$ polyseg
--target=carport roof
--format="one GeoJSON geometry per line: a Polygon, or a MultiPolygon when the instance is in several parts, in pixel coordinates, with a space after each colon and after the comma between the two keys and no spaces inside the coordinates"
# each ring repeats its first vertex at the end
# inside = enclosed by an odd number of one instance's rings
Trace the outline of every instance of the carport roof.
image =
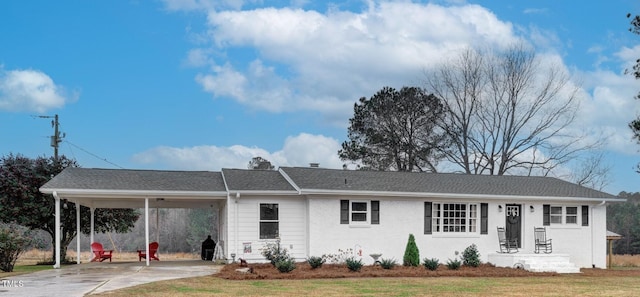
{"type": "Polygon", "coordinates": [[[220,172],[199,171],[173,171],[151,170],[107,169],[73,168],[67,168],[40,188],[44,190],[62,189],[69,190],[73,189],[78,190],[113,190],[146,191],[191,192],[226,192],[222,176],[220,172]]]}

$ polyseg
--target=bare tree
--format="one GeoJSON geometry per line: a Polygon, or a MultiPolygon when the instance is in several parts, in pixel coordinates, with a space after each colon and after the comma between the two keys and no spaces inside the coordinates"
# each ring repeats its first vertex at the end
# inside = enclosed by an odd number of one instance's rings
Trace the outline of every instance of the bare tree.
{"type": "Polygon", "coordinates": [[[449,161],[458,166],[466,173],[499,175],[508,174],[547,175],[559,166],[573,160],[580,152],[592,149],[597,145],[580,142],[581,135],[571,135],[568,131],[576,116],[578,87],[572,84],[568,75],[558,66],[541,63],[533,51],[527,49],[522,45],[515,45],[503,52],[495,53],[466,50],[456,59],[444,64],[426,76],[427,89],[443,100],[448,114],[444,127],[452,140],[452,148],[445,152],[449,161]]]}
{"type": "Polygon", "coordinates": [[[579,167],[573,171],[572,175],[569,179],[576,184],[599,190],[603,190],[610,182],[610,176],[611,166],[604,163],[604,157],[602,153],[598,153],[589,156],[583,161],[579,163],[579,167]]]}

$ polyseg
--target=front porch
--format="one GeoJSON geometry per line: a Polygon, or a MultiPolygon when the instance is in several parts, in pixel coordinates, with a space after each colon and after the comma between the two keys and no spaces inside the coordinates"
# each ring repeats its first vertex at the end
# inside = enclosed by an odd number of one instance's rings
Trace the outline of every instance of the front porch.
{"type": "Polygon", "coordinates": [[[555,253],[551,254],[521,253],[514,253],[510,254],[506,253],[494,253],[488,255],[488,262],[498,267],[506,267],[519,268],[534,272],[545,272],[568,273],[580,273],[580,268],[573,263],[570,262],[570,256],[567,254],[559,254],[555,253]]]}

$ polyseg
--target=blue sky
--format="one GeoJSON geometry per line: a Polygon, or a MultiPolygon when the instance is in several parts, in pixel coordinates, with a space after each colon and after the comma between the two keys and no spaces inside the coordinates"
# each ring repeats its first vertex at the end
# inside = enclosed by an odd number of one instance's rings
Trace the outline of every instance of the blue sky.
{"type": "Polygon", "coordinates": [[[245,168],[251,157],[262,156],[278,166],[304,166],[317,161],[323,167],[340,168],[343,164],[336,155],[341,143],[346,140],[348,120],[358,97],[369,97],[385,86],[422,85],[424,72],[456,50],[481,44],[490,48],[521,39],[536,47],[538,54],[559,61],[582,87],[580,110],[574,128],[589,132],[591,137],[608,136],[602,150],[610,170],[608,193],[640,191],[640,176],[633,170],[640,159],[640,145],[636,145],[626,124],[640,113],[640,103],[632,99],[640,89],[640,82],[623,73],[640,55],[640,37],[629,33],[626,13],[640,14],[640,2],[628,0],[584,1],[577,7],[570,1],[308,1],[176,0],[154,1],[2,1],[0,10],[0,154],[21,154],[32,157],[54,154],[48,138],[53,132],[49,120],[33,116],[58,114],[65,137],[59,152],[75,159],[84,167],[117,168],[218,170],[222,168],[245,168]]]}

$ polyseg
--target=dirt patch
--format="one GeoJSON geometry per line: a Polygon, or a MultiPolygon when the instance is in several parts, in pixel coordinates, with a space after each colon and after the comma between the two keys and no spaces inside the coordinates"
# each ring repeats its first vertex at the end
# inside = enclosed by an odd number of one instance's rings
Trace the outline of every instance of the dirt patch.
{"type": "MultiPolygon", "coordinates": [[[[296,269],[288,273],[281,273],[270,264],[248,264],[252,271],[251,273],[242,273],[235,270],[242,267],[238,264],[231,264],[227,265],[215,276],[226,279],[233,280],[268,279],[302,279],[335,278],[378,277],[492,277],[519,277],[542,276],[557,276],[560,274],[554,273],[537,273],[519,269],[496,267],[488,264],[484,264],[479,267],[461,267],[457,270],[452,270],[441,264],[438,269],[434,271],[430,271],[423,266],[411,267],[397,266],[391,269],[384,269],[379,266],[363,266],[359,272],[352,272],[345,265],[333,264],[324,264],[321,268],[312,269],[308,263],[304,262],[296,263],[296,269]]],[[[594,276],[598,272],[592,272],[594,276]]]]}

